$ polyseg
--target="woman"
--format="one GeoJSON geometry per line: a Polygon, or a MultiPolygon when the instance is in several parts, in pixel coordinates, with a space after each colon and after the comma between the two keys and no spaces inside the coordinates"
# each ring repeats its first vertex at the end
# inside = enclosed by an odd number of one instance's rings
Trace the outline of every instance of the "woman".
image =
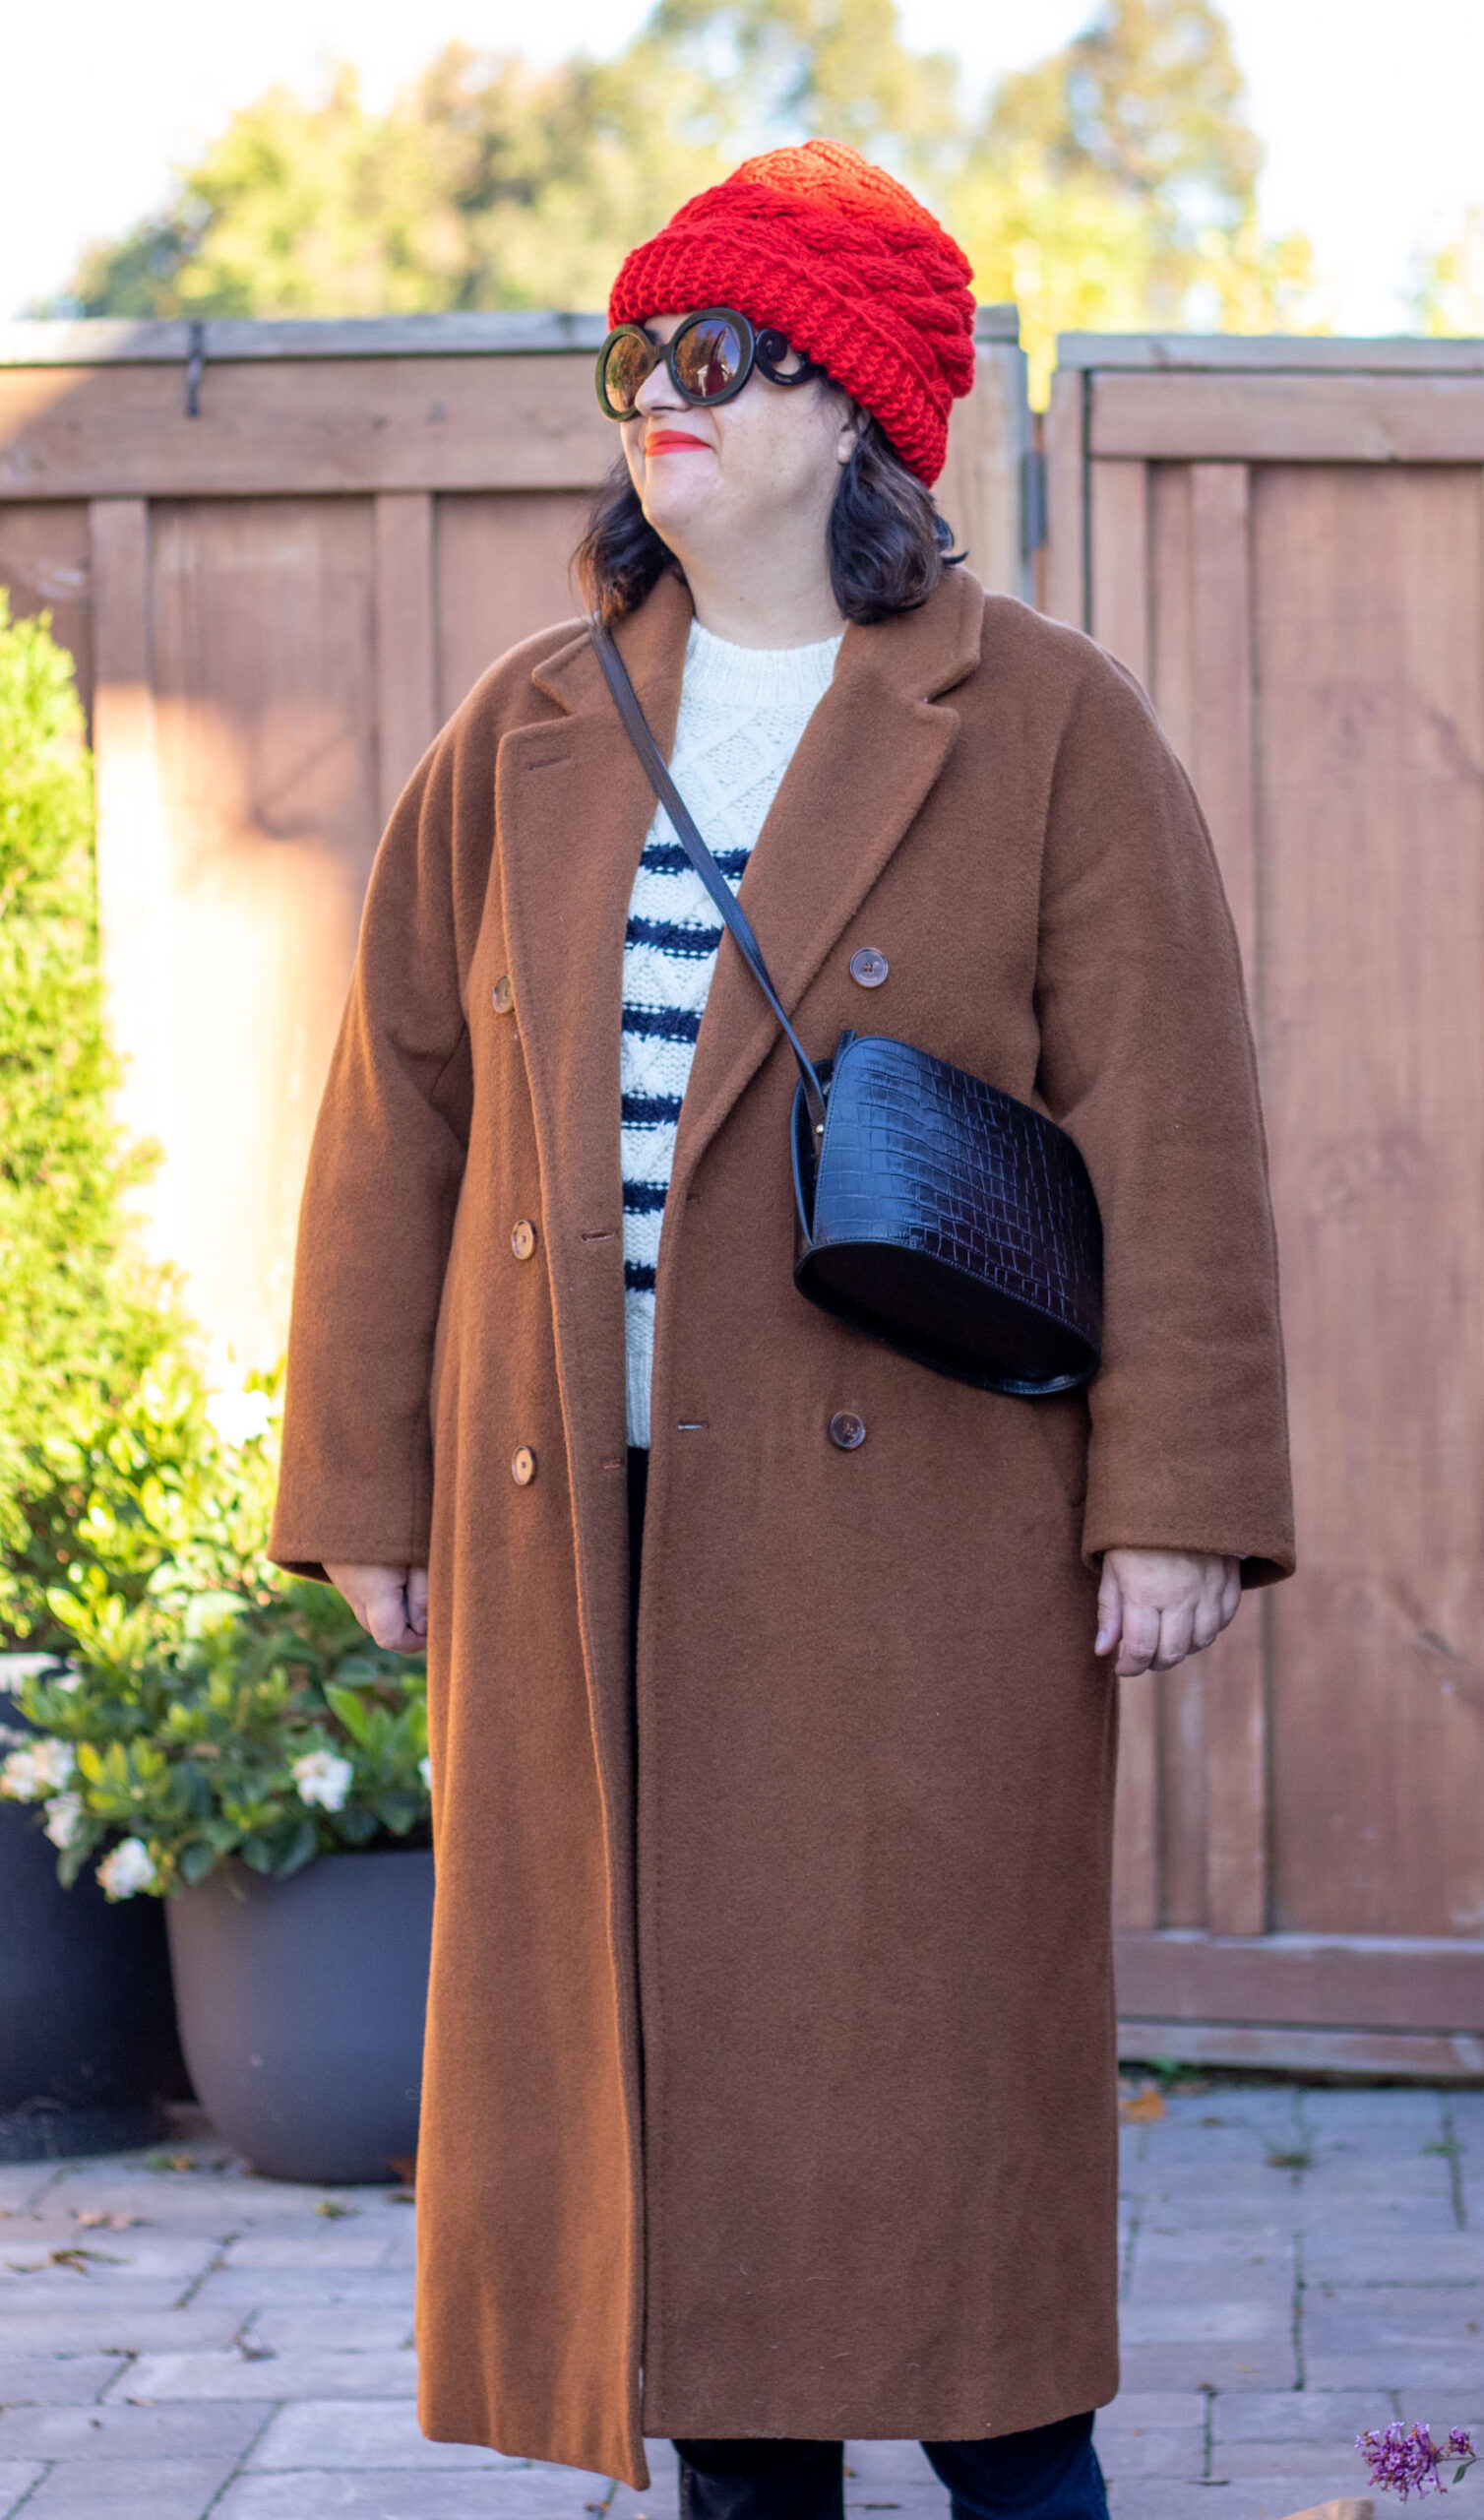
{"type": "Polygon", "coordinates": [[[929,491],[973,362],[967,263],[908,194],[841,146],[815,143],[754,160],[687,207],[620,272],[602,376],[628,470],[599,505],[583,563],[680,788],[745,901],[792,1021],[817,1055],[850,1023],[917,1043],[1051,1112],[1083,1151],[1105,1225],[1105,1352],[1090,1392],[1026,1402],[950,1381],[810,1307],[791,1286],[790,1052],[656,809],[581,620],[539,634],[493,666],[417,771],[383,842],[305,1191],[275,1556],[337,1583],[381,1643],[429,1650],[438,1890],[419,2177],[424,2429],[647,2483],[642,2432],[678,2437],[687,2510],[729,2520],[838,2515],[841,2437],[921,2437],[961,2513],[1101,2514],[1090,2412],[1115,2394],[1115,2083],[1108,1877],[1118,1674],[1171,1668],[1293,1562],[1273,1254],[1255,1078],[1233,935],[1198,807],[1137,686],[1090,644],[951,566],[929,491]]]}

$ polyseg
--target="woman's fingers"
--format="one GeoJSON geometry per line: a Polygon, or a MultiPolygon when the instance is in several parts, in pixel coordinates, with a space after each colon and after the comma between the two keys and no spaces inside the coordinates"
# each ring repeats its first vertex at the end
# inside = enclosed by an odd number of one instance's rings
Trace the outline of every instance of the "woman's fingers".
{"type": "Polygon", "coordinates": [[[427,1630],[427,1570],[327,1562],[326,1573],[378,1647],[406,1654],[417,1654],[425,1649],[427,1630]]]}
{"type": "Polygon", "coordinates": [[[1153,1668],[1163,1670],[1172,1670],[1193,1651],[1194,1625],[1198,1602],[1186,1598],[1160,1609],[1157,1648],[1153,1658],[1153,1668]]]}
{"type": "Polygon", "coordinates": [[[1160,1611],[1156,1603],[1129,1598],[1124,1598],[1121,1646],[1114,1668],[1119,1677],[1132,1677],[1146,1670],[1154,1660],[1159,1647],[1160,1611]]]}
{"type": "Polygon", "coordinates": [[[1094,1650],[1099,1657],[1112,1652],[1119,1643],[1122,1631],[1123,1598],[1117,1573],[1110,1556],[1105,1556],[1100,1575],[1097,1604],[1098,1616],[1094,1650]]]}

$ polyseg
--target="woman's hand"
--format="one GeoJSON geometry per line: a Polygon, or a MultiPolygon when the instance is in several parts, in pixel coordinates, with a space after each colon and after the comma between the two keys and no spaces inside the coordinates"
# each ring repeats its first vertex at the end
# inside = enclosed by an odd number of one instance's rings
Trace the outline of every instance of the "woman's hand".
{"type": "Polygon", "coordinates": [[[1133,1676],[1149,1669],[1171,1670],[1191,1653],[1205,1650],[1233,1618],[1241,1597],[1239,1559],[1216,1554],[1119,1546],[1105,1551],[1098,1594],[1098,1626],[1094,1651],[1099,1655],[1118,1654],[1113,1668],[1119,1677],[1133,1676]]]}
{"type": "Polygon", "coordinates": [[[378,1646],[409,1655],[424,1651],[427,1641],[428,1573],[427,1568],[327,1563],[325,1572],[378,1646]]]}

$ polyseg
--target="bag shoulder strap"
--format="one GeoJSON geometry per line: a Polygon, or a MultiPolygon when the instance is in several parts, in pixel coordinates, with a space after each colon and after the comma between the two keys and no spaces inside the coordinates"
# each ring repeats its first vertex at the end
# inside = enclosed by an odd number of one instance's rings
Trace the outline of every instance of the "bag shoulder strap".
{"type": "Polygon", "coordinates": [[[615,642],[604,624],[593,615],[589,622],[592,643],[620,717],[652,788],[670,821],[686,856],[700,878],[788,1040],[798,1064],[810,1119],[816,1130],[824,1126],[825,1093],[817,1072],[804,1049],[775,991],[753,929],[681,796],[646,718],[615,642]]]}

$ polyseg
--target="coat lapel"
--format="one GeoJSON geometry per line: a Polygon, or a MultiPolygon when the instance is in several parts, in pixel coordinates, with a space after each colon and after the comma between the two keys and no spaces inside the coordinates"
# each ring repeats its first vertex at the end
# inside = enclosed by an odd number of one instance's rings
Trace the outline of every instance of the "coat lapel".
{"type": "MultiPolygon", "coordinates": [[[[586,630],[535,669],[534,680],[566,713],[511,729],[499,746],[497,811],[509,966],[533,1107],[576,1539],[580,1612],[619,1897],[632,1790],[627,1708],[625,1346],[619,1088],[623,944],[629,894],[654,805],[651,790],[617,720],[586,630]]],[[[619,635],[625,660],[660,743],[672,743],[691,607],[683,585],[665,579],[619,635]]]]}
{"type": "MultiPolygon", "coordinates": [[[[942,769],[958,726],[958,713],[936,698],[978,666],[984,598],[979,582],[958,570],[948,575],[925,606],[877,625],[847,627],[831,686],[811,718],[755,847],[740,891],[776,990],[791,1016],[835,940],[890,861],[942,769]]],[[[778,1037],[777,1023],[730,940],[723,940],[677,1135],[673,1183],[684,1183],[778,1037]]],[[[806,1045],[828,1056],[834,1042],[806,1045]]]]}

